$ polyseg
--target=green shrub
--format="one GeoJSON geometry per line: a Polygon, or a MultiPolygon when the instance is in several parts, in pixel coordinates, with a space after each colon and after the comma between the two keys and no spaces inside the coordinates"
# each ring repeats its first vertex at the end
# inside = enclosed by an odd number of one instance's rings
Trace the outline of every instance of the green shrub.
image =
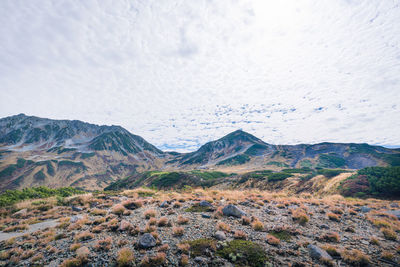
{"type": "Polygon", "coordinates": [[[272,182],[285,180],[285,179],[293,176],[292,174],[286,173],[281,173],[277,172],[279,173],[273,173],[269,175],[268,176],[268,181],[272,182]]]}
{"type": "Polygon", "coordinates": [[[217,251],[217,255],[222,257],[236,264],[234,266],[248,266],[263,267],[267,261],[267,257],[263,247],[251,241],[241,240],[236,239],[229,242],[222,248],[217,251]]]}
{"type": "Polygon", "coordinates": [[[1,194],[0,195],[0,207],[8,206],[20,201],[30,199],[43,198],[47,198],[53,196],[67,197],[76,194],[82,194],[86,192],[70,187],[66,187],[55,189],[51,189],[47,187],[42,186],[40,187],[27,188],[20,190],[8,190],[1,194]]]}

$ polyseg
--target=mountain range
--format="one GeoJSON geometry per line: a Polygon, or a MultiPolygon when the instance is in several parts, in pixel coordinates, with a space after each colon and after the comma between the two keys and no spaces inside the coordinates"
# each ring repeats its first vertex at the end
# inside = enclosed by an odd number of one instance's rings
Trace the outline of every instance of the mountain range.
{"type": "Polygon", "coordinates": [[[123,178],[147,171],[181,171],[208,170],[241,173],[265,169],[278,170],[285,168],[329,168],[358,169],[370,166],[400,166],[400,150],[365,144],[349,143],[330,143],[287,145],[277,145],[269,144],[250,134],[241,130],[235,131],[217,140],[206,143],[196,151],[189,153],[166,152],[162,151],[139,136],[133,134],[119,126],[100,126],[75,120],[54,120],[21,114],[0,119],[0,190],[17,189],[41,185],[52,187],[70,186],[91,190],[102,189],[123,178]]]}

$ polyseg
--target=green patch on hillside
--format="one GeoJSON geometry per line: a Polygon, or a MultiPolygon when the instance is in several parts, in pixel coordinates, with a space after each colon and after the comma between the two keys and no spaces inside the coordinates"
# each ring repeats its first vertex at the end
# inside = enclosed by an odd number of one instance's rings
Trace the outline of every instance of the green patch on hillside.
{"type": "Polygon", "coordinates": [[[400,194],[400,167],[368,167],[358,171],[358,172],[347,179],[341,183],[340,187],[341,193],[345,196],[367,196],[369,195],[382,197],[393,198],[391,197],[399,198],[400,194]]]}
{"type": "Polygon", "coordinates": [[[264,248],[260,245],[254,242],[245,240],[233,240],[228,242],[224,245],[217,251],[217,255],[222,257],[226,259],[235,264],[235,266],[248,266],[261,267],[265,266],[268,259],[264,248]]]}
{"type": "Polygon", "coordinates": [[[59,167],[71,167],[80,168],[84,170],[86,170],[86,167],[83,162],[77,162],[66,160],[61,160],[63,161],[59,161],[58,164],[59,167]]]}
{"type": "Polygon", "coordinates": [[[337,168],[344,167],[346,163],[345,159],[342,158],[337,155],[338,154],[332,153],[328,153],[330,154],[321,154],[319,155],[319,159],[317,167],[328,168],[337,168]]]}
{"type": "Polygon", "coordinates": [[[288,173],[307,173],[311,172],[311,169],[306,167],[304,168],[299,168],[285,169],[281,170],[281,172],[288,173]]]}
{"type": "Polygon", "coordinates": [[[43,174],[43,170],[42,170],[38,171],[38,172],[33,175],[35,176],[33,176],[35,180],[40,181],[44,180],[46,177],[44,173],[43,174]]]}
{"type": "Polygon", "coordinates": [[[249,148],[246,150],[245,154],[251,156],[256,156],[260,154],[267,149],[267,147],[263,145],[259,144],[255,144],[253,145],[249,148]]]}
{"type": "Polygon", "coordinates": [[[71,196],[77,194],[83,194],[86,192],[73,188],[69,187],[65,187],[56,189],[52,189],[43,186],[41,187],[26,188],[21,190],[8,190],[1,194],[0,195],[0,207],[8,206],[23,200],[31,199],[46,198],[54,196],[65,197],[71,196]]]}
{"type": "Polygon", "coordinates": [[[306,159],[305,159],[300,162],[300,166],[304,168],[312,168],[313,166],[312,162],[310,160],[306,159]]]}
{"type": "Polygon", "coordinates": [[[210,171],[212,172],[206,171],[195,170],[188,172],[197,176],[205,180],[211,180],[215,179],[222,178],[229,176],[229,174],[221,172],[215,171],[210,171]]]}
{"type": "Polygon", "coordinates": [[[96,155],[95,154],[94,152],[91,153],[81,153],[81,159],[85,159],[90,158],[96,155]]]}
{"type": "Polygon", "coordinates": [[[273,182],[285,180],[285,179],[293,176],[293,175],[288,173],[284,173],[280,172],[281,173],[273,173],[269,175],[268,176],[268,180],[269,182],[273,182]]]}
{"type": "Polygon", "coordinates": [[[249,156],[245,154],[241,154],[224,160],[217,163],[217,165],[239,165],[244,164],[249,161],[250,161],[250,157],[249,156]]]}
{"type": "Polygon", "coordinates": [[[156,187],[158,188],[162,188],[171,187],[178,183],[179,181],[185,177],[182,173],[176,172],[167,172],[165,173],[159,174],[159,177],[155,179],[151,182],[151,185],[156,187]]]}
{"type": "Polygon", "coordinates": [[[26,160],[22,158],[18,158],[16,163],[8,165],[6,168],[1,171],[0,172],[0,179],[3,178],[12,176],[14,173],[16,171],[32,164],[33,162],[29,160],[26,160]]]}
{"type": "Polygon", "coordinates": [[[289,165],[283,162],[273,161],[269,161],[271,162],[266,163],[266,165],[274,165],[278,167],[289,167],[289,165]]]}

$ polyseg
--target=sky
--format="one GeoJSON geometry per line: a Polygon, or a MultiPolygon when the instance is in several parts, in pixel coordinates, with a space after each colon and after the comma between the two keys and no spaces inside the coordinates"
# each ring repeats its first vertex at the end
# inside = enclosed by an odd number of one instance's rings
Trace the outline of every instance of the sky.
{"type": "Polygon", "coordinates": [[[129,1],[85,0],[45,0],[37,1],[15,0],[1,0],[0,8],[0,118],[21,113],[55,119],[75,119],[97,124],[120,125],[162,149],[182,152],[193,151],[206,142],[217,139],[237,129],[242,129],[272,144],[316,143],[325,141],[366,143],[400,147],[400,0],[185,0],[133,0],[129,1]]]}

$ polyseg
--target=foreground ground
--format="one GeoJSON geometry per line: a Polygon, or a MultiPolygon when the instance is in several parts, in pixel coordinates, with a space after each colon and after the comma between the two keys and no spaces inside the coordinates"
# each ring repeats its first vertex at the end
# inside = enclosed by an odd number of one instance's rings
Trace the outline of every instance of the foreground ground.
{"type": "Polygon", "coordinates": [[[185,266],[352,266],[397,266],[400,261],[398,234],[400,230],[399,211],[399,202],[370,199],[366,200],[348,199],[336,195],[318,199],[306,194],[295,197],[252,190],[246,191],[191,190],[179,192],[137,189],[115,194],[80,195],[75,197],[27,201],[1,210],[1,225],[3,232],[15,233],[15,237],[0,242],[0,265],[17,266],[47,265],[54,266],[185,266]],[[40,222],[49,222],[46,227],[32,233],[23,234],[31,227],[35,227],[40,222]],[[230,209],[222,209],[229,204],[233,204],[230,209]],[[227,216],[229,212],[239,217],[227,216]]]}

